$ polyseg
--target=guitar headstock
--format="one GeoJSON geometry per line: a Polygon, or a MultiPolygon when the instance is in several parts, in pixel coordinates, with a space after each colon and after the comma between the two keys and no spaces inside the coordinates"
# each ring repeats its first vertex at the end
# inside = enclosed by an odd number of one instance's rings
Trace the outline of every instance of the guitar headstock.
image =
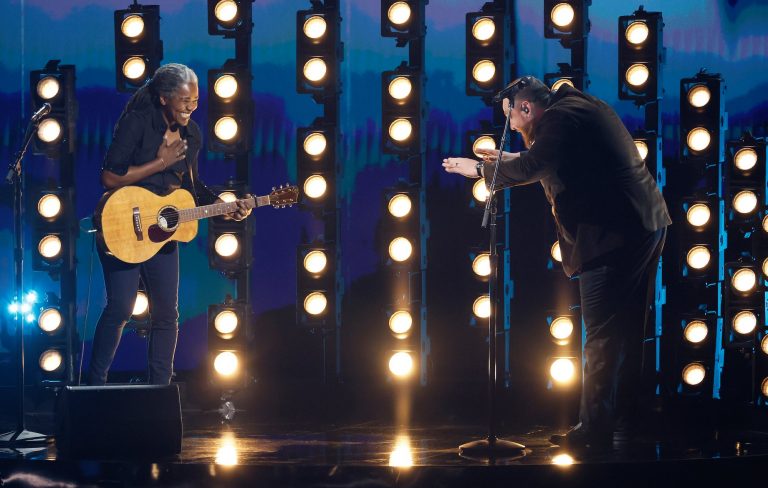
{"type": "Polygon", "coordinates": [[[276,188],[273,186],[272,191],[269,195],[269,201],[272,206],[276,208],[283,208],[287,206],[292,206],[293,204],[298,202],[299,190],[297,186],[293,185],[288,185],[287,182],[285,186],[282,185],[276,188]]]}

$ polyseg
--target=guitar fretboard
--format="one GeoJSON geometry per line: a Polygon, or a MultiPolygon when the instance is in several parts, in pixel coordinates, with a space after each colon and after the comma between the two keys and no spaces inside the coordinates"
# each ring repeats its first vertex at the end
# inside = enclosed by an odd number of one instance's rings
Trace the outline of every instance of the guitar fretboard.
{"type": "MultiPolygon", "coordinates": [[[[185,222],[223,215],[231,213],[237,210],[237,201],[229,202],[216,203],[209,205],[179,210],[179,222],[185,222]]],[[[266,195],[264,196],[258,196],[248,199],[242,199],[238,201],[244,202],[249,209],[270,204],[270,197],[266,195]]]]}

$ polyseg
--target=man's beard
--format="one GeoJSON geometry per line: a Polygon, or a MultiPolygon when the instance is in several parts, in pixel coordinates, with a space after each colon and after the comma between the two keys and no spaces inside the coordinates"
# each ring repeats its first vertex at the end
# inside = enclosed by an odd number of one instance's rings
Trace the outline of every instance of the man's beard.
{"type": "Polygon", "coordinates": [[[534,128],[530,126],[525,129],[519,128],[518,131],[521,135],[523,139],[524,144],[527,149],[530,149],[534,142],[534,128]]]}

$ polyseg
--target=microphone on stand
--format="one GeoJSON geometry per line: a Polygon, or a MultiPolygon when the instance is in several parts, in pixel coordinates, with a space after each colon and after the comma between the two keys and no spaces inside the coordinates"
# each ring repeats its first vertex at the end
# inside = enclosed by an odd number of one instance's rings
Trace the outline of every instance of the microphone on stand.
{"type": "Polygon", "coordinates": [[[33,122],[37,122],[44,116],[50,113],[52,107],[50,103],[46,102],[32,115],[31,120],[33,122]]]}
{"type": "Polygon", "coordinates": [[[530,84],[530,80],[528,76],[524,76],[517,79],[508,85],[496,94],[493,98],[493,102],[498,102],[505,98],[510,98],[513,100],[515,95],[530,84]]]}

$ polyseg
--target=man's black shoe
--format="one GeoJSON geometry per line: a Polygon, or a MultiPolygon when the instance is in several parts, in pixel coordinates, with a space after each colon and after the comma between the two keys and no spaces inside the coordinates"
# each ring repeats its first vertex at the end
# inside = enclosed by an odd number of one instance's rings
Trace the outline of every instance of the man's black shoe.
{"type": "Polygon", "coordinates": [[[589,448],[596,449],[604,449],[612,447],[612,436],[607,434],[599,434],[590,432],[580,428],[576,428],[565,434],[556,434],[551,436],[549,440],[553,444],[564,448],[579,449],[589,448]]]}

